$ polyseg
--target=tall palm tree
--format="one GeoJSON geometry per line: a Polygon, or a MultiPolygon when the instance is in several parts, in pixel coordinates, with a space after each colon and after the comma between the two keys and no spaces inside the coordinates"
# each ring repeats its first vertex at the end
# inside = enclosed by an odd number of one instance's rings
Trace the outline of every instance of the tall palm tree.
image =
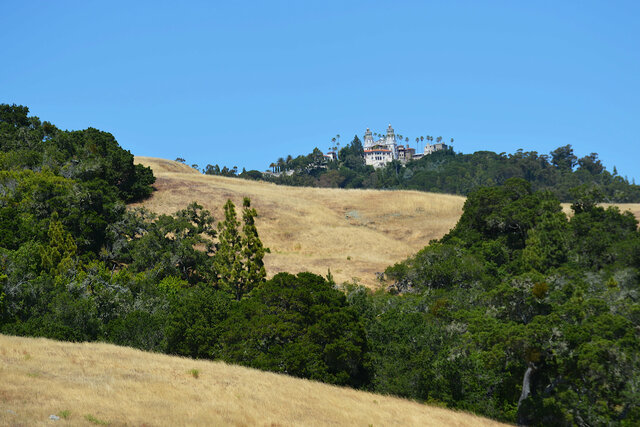
{"type": "Polygon", "coordinates": [[[271,168],[273,173],[275,173],[275,167],[276,165],[273,161],[270,165],[270,169],[271,168]]]}
{"type": "Polygon", "coordinates": [[[454,138],[450,138],[450,143],[453,144],[454,140],[454,138]]]}
{"type": "Polygon", "coordinates": [[[442,140],[442,136],[438,136],[436,139],[437,143],[440,143],[442,140]]]}

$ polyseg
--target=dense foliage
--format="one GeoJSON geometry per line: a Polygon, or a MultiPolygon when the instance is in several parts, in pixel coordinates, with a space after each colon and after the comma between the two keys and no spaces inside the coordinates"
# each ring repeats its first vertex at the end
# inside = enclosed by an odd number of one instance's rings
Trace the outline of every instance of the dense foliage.
{"type": "Polygon", "coordinates": [[[600,425],[614,423],[633,425],[640,421],[640,396],[637,391],[640,378],[640,308],[639,297],[640,239],[636,218],[613,207],[605,209],[596,205],[594,193],[577,193],[570,221],[564,214],[556,198],[550,192],[533,192],[525,180],[510,180],[500,187],[480,189],[469,196],[457,226],[438,242],[434,242],[406,261],[387,269],[387,275],[405,295],[394,297],[387,294],[352,297],[366,319],[375,374],[373,386],[377,390],[427,400],[436,400],[452,406],[523,424],[556,425],[600,425]]]}
{"type": "MultiPolygon", "coordinates": [[[[377,170],[364,164],[362,143],[356,135],[352,142],[341,149],[337,160],[325,161],[318,149],[307,156],[282,158],[271,166],[278,170],[277,176],[265,174],[260,178],[280,184],[302,186],[352,188],[395,189],[410,189],[424,191],[466,195],[477,188],[500,185],[510,178],[521,178],[531,183],[533,190],[549,190],[564,202],[574,201],[571,189],[581,185],[586,185],[599,191],[606,202],[640,202],[640,186],[630,183],[615,170],[611,173],[603,166],[595,152],[578,159],[570,145],[557,148],[548,155],[518,150],[515,154],[496,153],[489,151],[481,151],[470,154],[455,153],[451,148],[429,154],[420,159],[411,161],[404,165],[398,161],[394,161],[377,170]]],[[[250,173],[243,177],[255,179],[256,171],[250,173]]]]}
{"type": "MultiPolygon", "coordinates": [[[[435,403],[525,425],[637,425],[640,421],[640,236],[636,219],[629,213],[598,206],[604,194],[589,184],[571,190],[573,215],[568,219],[552,191],[536,191],[524,179],[508,179],[503,185],[479,188],[470,193],[458,224],[446,236],[385,271],[388,291],[372,292],[353,284],[336,285],[332,281],[310,273],[280,273],[267,281],[263,258],[268,250],[261,243],[255,223],[257,213],[246,198],[239,214],[231,200],[224,205],[224,218],[218,222],[196,202],[173,214],[158,216],[144,209],[126,209],[124,203],[148,194],[153,177],[148,170],[129,166],[132,159],[109,135],[99,131],[63,132],[28,116],[25,107],[3,106],[0,139],[0,332],[75,341],[96,340],[186,356],[213,359],[435,403]]],[[[356,144],[340,151],[345,161],[364,171],[356,144]]],[[[322,171],[319,153],[306,167],[322,171]]]]}
{"type": "Polygon", "coordinates": [[[2,247],[14,250],[36,237],[38,241],[44,242],[52,213],[57,213],[64,226],[72,235],[82,256],[88,252],[97,253],[105,243],[107,225],[120,219],[124,212],[124,203],[139,200],[151,194],[154,178],[151,170],[140,165],[134,165],[131,153],[121,148],[111,134],[90,128],[83,131],[61,131],[48,122],[42,122],[36,117],[28,117],[28,107],[0,104],[0,221],[3,231],[1,239],[2,247]]]}

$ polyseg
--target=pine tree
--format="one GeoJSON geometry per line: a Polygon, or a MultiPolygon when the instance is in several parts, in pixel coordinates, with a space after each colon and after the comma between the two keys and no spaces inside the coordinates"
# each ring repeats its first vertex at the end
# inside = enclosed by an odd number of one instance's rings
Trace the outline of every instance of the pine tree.
{"type": "Polygon", "coordinates": [[[42,268],[56,275],[69,268],[76,254],[77,248],[76,244],[70,233],[65,230],[61,222],[59,221],[57,212],[54,212],[50,221],[48,230],[49,244],[41,249],[40,253],[41,257],[42,268]]]}
{"type": "Polygon", "coordinates": [[[215,269],[218,275],[217,286],[222,289],[228,291],[234,295],[237,300],[241,299],[243,291],[241,283],[241,277],[243,270],[243,261],[242,238],[239,232],[239,222],[236,216],[235,207],[231,200],[228,200],[224,206],[225,220],[218,224],[218,232],[219,240],[214,262],[215,269]]]}
{"type": "Polygon", "coordinates": [[[266,278],[266,272],[263,260],[265,253],[269,252],[268,248],[264,247],[259,237],[254,218],[258,215],[255,209],[251,208],[250,199],[245,197],[243,201],[243,237],[242,241],[244,260],[244,270],[242,276],[241,286],[242,293],[248,293],[256,286],[264,282],[266,278]]]}
{"type": "Polygon", "coordinates": [[[236,300],[240,300],[256,286],[265,282],[266,274],[263,260],[265,253],[269,252],[268,248],[265,248],[259,238],[257,229],[255,224],[256,210],[251,207],[249,198],[245,197],[243,201],[243,219],[242,234],[239,229],[240,223],[237,218],[234,204],[229,199],[224,207],[225,215],[225,220],[218,225],[218,231],[219,241],[214,263],[218,276],[217,286],[233,295],[236,300]]]}

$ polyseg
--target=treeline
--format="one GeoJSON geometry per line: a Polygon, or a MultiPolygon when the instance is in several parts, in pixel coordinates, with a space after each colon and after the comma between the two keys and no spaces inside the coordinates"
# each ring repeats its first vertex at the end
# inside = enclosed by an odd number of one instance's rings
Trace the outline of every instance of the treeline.
{"type": "MultiPolygon", "coordinates": [[[[0,117],[2,164],[0,187],[0,332],[75,341],[102,341],[172,354],[212,359],[458,408],[506,421],[529,425],[637,425],[640,421],[640,275],[640,236],[634,216],[598,206],[601,194],[588,185],[572,192],[574,215],[567,219],[556,196],[548,191],[534,191],[531,184],[521,179],[507,180],[503,185],[477,189],[469,194],[462,217],[451,232],[407,260],[385,270],[387,291],[372,292],[353,284],[336,285],[331,279],[308,273],[281,273],[267,281],[263,261],[267,249],[262,245],[255,224],[257,213],[246,198],[239,214],[229,200],[224,207],[224,217],[217,221],[196,202],[172,215],[155,215],[143,209],[124,209],[129,196],[119,188],[120,175],[99,175],[102,156],[77,156],[77,167],[94,172],[64,176],[67,164],[62,156],[58,169],[19,159],[27,144],[22,137],[36,119],[15,120],[0,117]]],[[[81,131],[75,149],[81,153],[103,133],[81,131]]],[[[129,188],[148,188],[154,176],[145,170],[129,188]]],[[[54,136],[28,140],[55,154],[54,136]]],[[[4,107],[15,116],[18,107],[4,107]]],[[[113,152],[121,150],[114,141],[113,152]]]]}
{"type": "MultiPolygon", "coordinates": [[[[602,194],[604,200],[608,202],[640,202],[640,186],[630,183],[627,178],[620,176],[614,168],[613,172],[607,171],[595,152],[578,159],[570,145],[560,147],[548,154],[541,154],[519,150],[512,154],[481,151],[470,154],[455,153],[452,148],[432,153],[404,165],[398,161],[394,161],[377,170],[364,164],[362,143],[356,135],[351,143],[339,150],[337,161],[323,160],[322,153],[316,149],[311,155],[281,158],[271,165],[277,172],[290,171],[276,175],[263,174],[261,178],[283,185],[347,188],[404,189],[465,195],[480,187],[501,185],[511,178],[521,178],[531,183],[533,190],[549,190],[564,202],[573,202],[571,189],[581,185],[588,185],[602,194]]],[[[257,178],[254,170],[252,179],[257,178]]]]}

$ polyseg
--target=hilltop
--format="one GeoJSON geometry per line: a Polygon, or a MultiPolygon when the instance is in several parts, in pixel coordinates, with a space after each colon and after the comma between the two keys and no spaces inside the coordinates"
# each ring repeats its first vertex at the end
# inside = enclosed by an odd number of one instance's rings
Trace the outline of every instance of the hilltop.
{"type": "Polygon", "coordinates": [[[204,175],[184,164],[163,159],[135,156],[135,162],[151,168],[156,178],[156,192],[147,200],[139,204],[157,213],[172,213],[183,208],[191,201],[196,201],[212,212],[217,221],[223,218],[221,207],[228,198],[240,205],[244,196],[249,197],[258,212],[257,224],[261,239],[272,252],[264,258],[269,277],[283,271],[295,273],[305,271],[326,275],[329,267],[337,282],[355,279],[360,283],[370,287],[376,286],[375,272],[383,272],[387,266],[403,259],[425,246],[431,239],[440,238],[454,226],[461,214],[465,197],[410,191],[354,190],[280,186],[270,183],[218,176],[204,175]]]}
{"type": "Polygon", "coordinates": [[[425,405],[407,400],[358,391],[222,363],[161,355],[103,343],[67,343],[39,338],[25,338],[0,335],[0,425],[49,425],[49,415],[65,413],[68,417],[60,421],[60,425],[88,425],[88,418],[113,425],[355,425],[496,426],[503,424],[473,415],[425,405]]]}
{"type": "MultiPolygon", "coordinates": [[[[442,138],[438,137],[438,144],[426,144],[424,153],[418,153],[407,145],[398,145],[393,129],[389,126],[386,136],[375,142],[369,129],[365,135],[364,146],[357,135],[338,152],[332,151],[324,155],[318,148],[308,155],[282,157],[270,165],[272,172],[244,171],[238,175],[243,178],[260,179],[285,185],[372,189],[406,189],[448,194],[468,195],[478,188],[501,185],[511,178],[521,178],[529,182],[533,190],[549,190],[562,202],[573,202],[577,200],[576,187],[592,191],[603,201],[613,203],[640,203],[640,186],[620,175],[615,167],[609,173],[595,152],[579,158],[571,145],[559,147],[548,154],[541,154],[535,151],[525,152],[521,148],[510,154],[480,151],[469,154],[454,151],[452,147],[440,142],[442,138]]],[[[234,176],[238,169],[208,165],[202,171],[207,174],[234,176]]]]}

